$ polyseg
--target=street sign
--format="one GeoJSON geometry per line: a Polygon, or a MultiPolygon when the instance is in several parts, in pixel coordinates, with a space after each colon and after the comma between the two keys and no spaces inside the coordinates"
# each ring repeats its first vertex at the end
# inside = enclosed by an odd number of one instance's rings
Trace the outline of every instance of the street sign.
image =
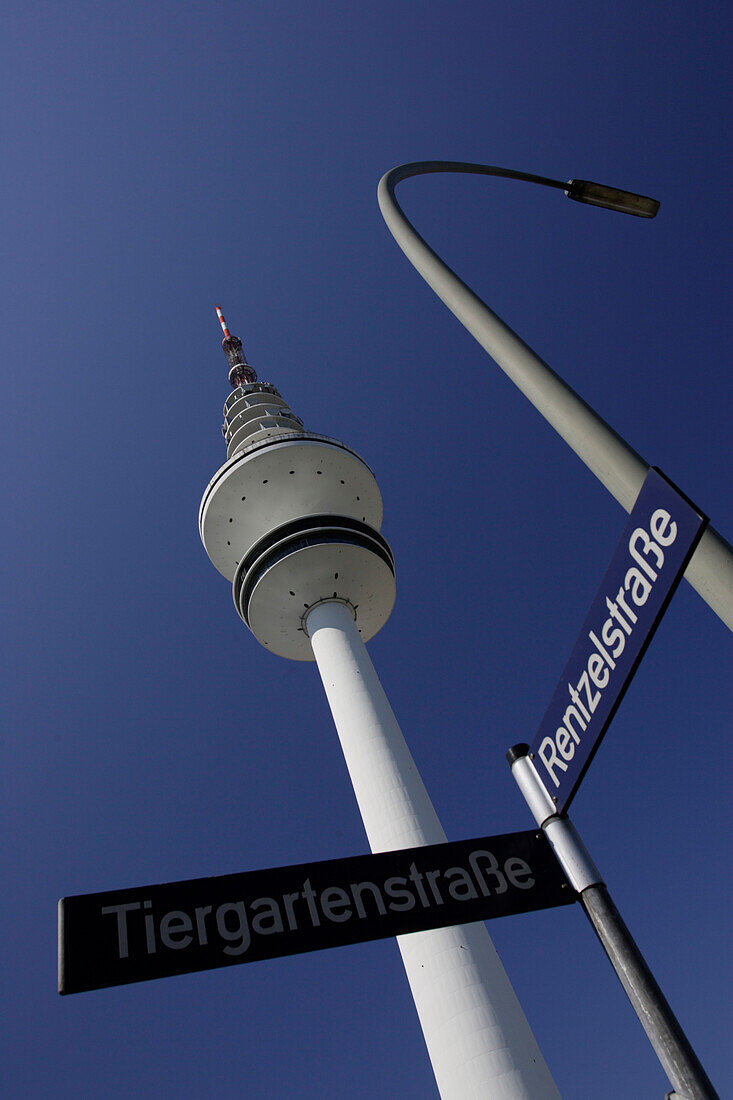
{"type": "Polygon", "coordinates": [[[65,898],[59,902],[59,993],[66,994],[259,960],[574,903],[576,897],[543,834],[530,831],[341,859],[65,898]]]}
{"type": "Polygon", "coordinates": [[[530,750],[539,777],[560,811],[567,809],[628,686],[704,530],[707,519],[657,468],[650,468],[607,571],[530,750]]]}

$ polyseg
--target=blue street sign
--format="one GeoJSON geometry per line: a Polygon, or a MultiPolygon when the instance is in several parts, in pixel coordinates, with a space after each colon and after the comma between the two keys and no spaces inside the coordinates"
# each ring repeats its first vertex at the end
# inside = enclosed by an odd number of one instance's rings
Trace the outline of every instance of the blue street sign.
{"type": "Polygon", "coordinates": [[[539,777],[557,805],[558,812],[567,809],[626,690],[704,530],[707,519],[657,468],[650,468],[616,550],[530,750],[539,777]]]}

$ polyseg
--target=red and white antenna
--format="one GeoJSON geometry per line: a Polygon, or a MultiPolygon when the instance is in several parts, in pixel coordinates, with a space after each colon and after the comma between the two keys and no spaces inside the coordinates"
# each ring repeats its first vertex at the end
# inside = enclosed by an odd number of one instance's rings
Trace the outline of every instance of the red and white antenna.
{"type": "Polygon", "coordinates": [[[221,326],[225,337],[226,338],[230,337],[230,333],[226,324],[221,307],[217,305],[215,308],[221,326]]]}
{"type": "Polygon", "coordinates": [[[237,336],[232,336],[227,326],[221,307],[217,305],[215,308],[224,336],[222,347],[230,367],[229,380],[232,387],[236,388],[243,384],[250,384],[256,382],[257,378],[256,372],[248,363],[242,347],[242,342],[237,336]]]}

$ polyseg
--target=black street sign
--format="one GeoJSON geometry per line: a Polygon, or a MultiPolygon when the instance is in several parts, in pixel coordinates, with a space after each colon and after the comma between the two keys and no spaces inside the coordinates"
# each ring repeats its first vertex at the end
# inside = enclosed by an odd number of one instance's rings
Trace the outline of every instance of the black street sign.
{"type": "Polygon", "coordinates": [[[543,835],[530,831],[349,858],[70,897],[59,901],[59,993],[66,994],[282,956],[574,903],[576,897],[543,835]]]}
{"type": "Polygon", "coordinates": [[[707,518],[656,468],[650,468],[607,570],[530,750],[538,775],[560,811],[567,809],[642,658],[706,526],[707,518]]]}

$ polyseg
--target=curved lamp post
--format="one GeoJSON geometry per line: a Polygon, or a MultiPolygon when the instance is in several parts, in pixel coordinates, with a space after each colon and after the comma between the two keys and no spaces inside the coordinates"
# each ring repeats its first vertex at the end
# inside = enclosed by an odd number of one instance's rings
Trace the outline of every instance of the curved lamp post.
{"type": "MultiPolygon", "coordinates": [[[[379,183],[378,200],[385,221],[404,253],[440,298],[612,494],[630,513],[649,469],[647,463],[450,270],[414,229],[395,200],[394,187],[402,180],[415,175],[444,172],[479,174],[509,178],[563,190],[568,198],[643,217],[654,218],[660,205],[656,200],[586,181],[572,180],[568,183],[506,169],[469,163],[430,161],[405,164],[387,173],[379,183]]],[[[717,1095],[605,889],[595,866],[575,834],[568,842],[569,862],[559,854],[559,844],[553,845],[565,870],[588,867],[588,880],[583,888],[584,907],[675,1089],[670,1097],[707,1099],[717,1095]]],[[[687,567],[685,576],[723,621],[733,629],[733,549],[709,525],[687,567]]],[[[526,745],[517,745],[507,754],[521,790],[543,829],[550,823],[569,837],[575,833],[565,815],[559,815],[528,762],[526,745]],[[541,797],[547,800],[550,806],[537,810],[541,797]]]]}
{"type": "MultiPolygon", "coordinates": [[[[478,164],[446,161],[426,161],[402,165],[385,174],[378,186],[378,200],[384,220],[403,252],[429,285],[500,367],[627,511],[631,511],[650,466],[436,255],[410,223],[395,198],[394,189],[399,182],[415,175],[450,172],[504,177],[560,189],[571,199],[647,218],[654,217],[660,205],[656,200],[587,181],[572,180],[568,183],[516,171],[478,164]]],[[[685,577],[729,628],[733,629],[733,548],[709,525],[685,572],[685,577]]]]}

